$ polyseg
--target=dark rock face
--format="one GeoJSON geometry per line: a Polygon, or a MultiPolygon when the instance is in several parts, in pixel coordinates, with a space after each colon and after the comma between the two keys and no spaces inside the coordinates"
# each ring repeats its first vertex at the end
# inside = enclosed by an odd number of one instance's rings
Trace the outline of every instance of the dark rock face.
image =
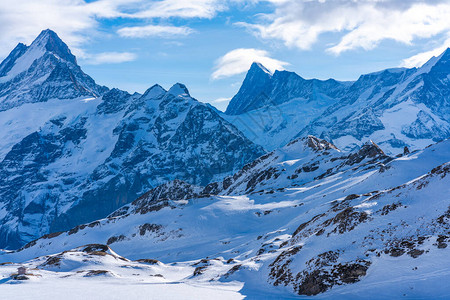
{"type": "Polygon", "coordinates": [[[114,88],[102,96],[102,102],[97,108],[97,112],[100,114],[110,114],[117,113],[125,109],[132,95],[124,91],[114,88]]]}
{"type": "Polygon", "coordinates": [[[338,262],[341,254],[339,251],[330,251],[319,254],[315,257],[306,262],[306,268],[302,271],[297,273],[296,276],[292,265],[293,261],[301,250],[301,247],[294,247],[290,249],[282,252],[270,265],[269,279],[275,286],[282,285],[286,286],[291,285],[299,295],[313,296],[325,292],[336,285],[350,284],[360,281],[365,275],[370,265],[370,261],[360,260],[342,263],[338,262]]]}
{"type": "Polygon", "coordinates": [[[105,245],[99,244],[88,244],[90,245],[86,245],[82,251],[88,253],[96,252],[100,251],[105,252],[109,250],[109,247],[105,245]]]}
{"type": "Polygon", "coordinates": [[[389,159],[389,157],[385,155],[385,154],[378,145],[377,146],[374,142],[370,141],[365,144],[361,147],[361,149],[354,153],[349,155],[346,163],[350,165],[357,164],[359,163],[365,159],[373,159],[377,158],[381,161],[384,159],[389,159]]]}
{"type": "Polygon", "coordinates": [[[263,66],[257,63],[253,63],[245,78],[244,82],[236,96],[234,96],[227,108],[226,113],[232,115],[240,114],[263,106],[270,103],[268,92],[272,77],[269,71],[263,66]]]}

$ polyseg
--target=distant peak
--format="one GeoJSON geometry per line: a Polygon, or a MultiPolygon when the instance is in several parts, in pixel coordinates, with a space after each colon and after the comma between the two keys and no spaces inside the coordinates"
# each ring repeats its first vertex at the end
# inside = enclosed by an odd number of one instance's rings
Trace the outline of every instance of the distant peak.
{"type": "Polygon", "coordinates": [[[170,88],[168,92],[173,95],[178,96],[190,97],[189,91],[185,85],[180,83],[176,83],[170,88]]]}
{"type": "Polygon", "coordinates": [[[19,58],[25,53],[28,48],[25,44],[21,43],[19,43],[11,52],[8,56],[0,65],[0,77],[7,75],[7,74],[14,66],[14,65],[18,58],[19,58]]]}
{"type": "Polygon", "coordinates": [[[256,72],[261,72],[261,71],[270,75],[272,75],[272,74],[265,66],[258,62],[253,62],[249,70],[249,74],[251,71],[256,72]]]}
{"type": "Polygon", "coordinates": [[[237,94],[232,98],[225,113],[229,115],[238,115],[261,107],[270,102],[270,99],[264,92],[269,89],[270,83],[272,79],[272,73],[260,63],[254,62],[247,73],[243,83],[237,94]]]}
{"type": "Polygon", "coordinates": [[[145,91],[145,93],[141,96],[144,98],[156,98],[161,95],[166,93],[166,90],[158,84],[156,84],[154,85],[145,91]]]}

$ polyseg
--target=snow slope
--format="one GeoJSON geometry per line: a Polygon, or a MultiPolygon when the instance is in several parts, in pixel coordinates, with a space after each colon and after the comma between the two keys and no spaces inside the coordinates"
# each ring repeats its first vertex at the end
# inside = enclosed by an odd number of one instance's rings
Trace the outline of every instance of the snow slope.
{"type": "Polygon", "coordinates": [[[240,282],[244,284],[240,293],[252,297],[288,298],[296,294],[315,295],[320,299],[344,299],[366,296],[381,299],[402,297],[447,297],[449,292],[446,287],[450,274],[443,262],[447,261],[450,223],[449,141],[441,142],[421,151],[395,158],[388,157],[375,145],[369,144],[350,154],[342,153],[325,141],[311,137],[295,141],[284,148],[265,155],[222,182],[202,188],[179,182],[165,184],[112,214],[109,218],[73,228],[69,231],[44,237],[29,244],[19,251],[0,255],[0,261],[25,262],[37,256],[50,255],[89,243],[107,244],[118,253],[129,259],[156,259],[168,264],[192,264],[196,269],[181,281],[190,284],[199,280],[215,283],[240,282]],[[318,168],[312,171],[310,161],[318,168]],[[255,176],[254,185],[247,186],[255,176]]]}
{"type": "Polygon", "coordinates": [[[209,299],[213,297],[219,299],[244,299],[237,291],[242,288],[242,284],[236,283],[213,283],[201,281],[191,282],[182,282],[185,278],[190,276],[196,268],[189,263],[173,265],[167,265],[157,261],[131,261],[118,255],[107,246],[97,245],[87,245],[66,252],[41,258],[34,259],[23,264],[7,264],[0,270],[0,289],[2,296],[8,299],[40,299],[60,298],[63,294],[65,299],[147,299],[209,299]],[[20,281],[10,277],[10,275],[16,273],[18,267],[28,268],[25,277],[28,279],[20,281]],[[23,282],[27,284],[10,284],[12,283],[23,282]]]}

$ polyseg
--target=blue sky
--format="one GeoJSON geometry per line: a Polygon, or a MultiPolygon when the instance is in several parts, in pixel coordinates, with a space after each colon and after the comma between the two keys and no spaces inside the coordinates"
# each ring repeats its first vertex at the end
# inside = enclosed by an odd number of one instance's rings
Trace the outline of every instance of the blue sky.
{"type": "Polygon", "coordinates": [[[4,58],[18,42],[30,43],[42,29],[50,28],[57,32],[73,51],[84,71],[93,77],[98,83],[127,90],[142,92],[156,82],[167,88],[177,81],[186,84],[193,96],[201,101],[211,103],[220,109],[225,109],[228,99],[236,93],[252,61],[259,61],[270,69],[285,69],[293,71],[306,78],[354,80],[361,74],[391,67],[406,66],[417,66],[433,55],[437,55],[450,45],[450,0],[265,0],[162,0],[154,1],[132,0],[98,0],[94,1],[72,0],[2,0],[0,4],[0,57],[4,58]]]}

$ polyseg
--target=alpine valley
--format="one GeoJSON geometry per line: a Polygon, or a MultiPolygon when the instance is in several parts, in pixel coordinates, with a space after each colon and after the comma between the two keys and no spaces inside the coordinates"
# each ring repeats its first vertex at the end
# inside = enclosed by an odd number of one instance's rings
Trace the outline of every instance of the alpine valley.
{"type": "Polygon", "coordinates": [[[20,43],[0,65],[0,249],[0,294],[6,299],[31,299],[38,289],[42,298],[94,299],[243,299],[285,299],[289,298],[346,299],[449,298],[450,231],[450,48],[418,69],[390,69],[365,75],[353,82],[307,79],[288,71],[269,72],[261,63],[253,63],[240,89],[224,113],[191,97],[185,85],[178,83],[167,90],[158,85],[151,86],[143,95],[100,86],[82,70],[66,44],[52,30],[44,30],[29,47],[20,43]]]}

